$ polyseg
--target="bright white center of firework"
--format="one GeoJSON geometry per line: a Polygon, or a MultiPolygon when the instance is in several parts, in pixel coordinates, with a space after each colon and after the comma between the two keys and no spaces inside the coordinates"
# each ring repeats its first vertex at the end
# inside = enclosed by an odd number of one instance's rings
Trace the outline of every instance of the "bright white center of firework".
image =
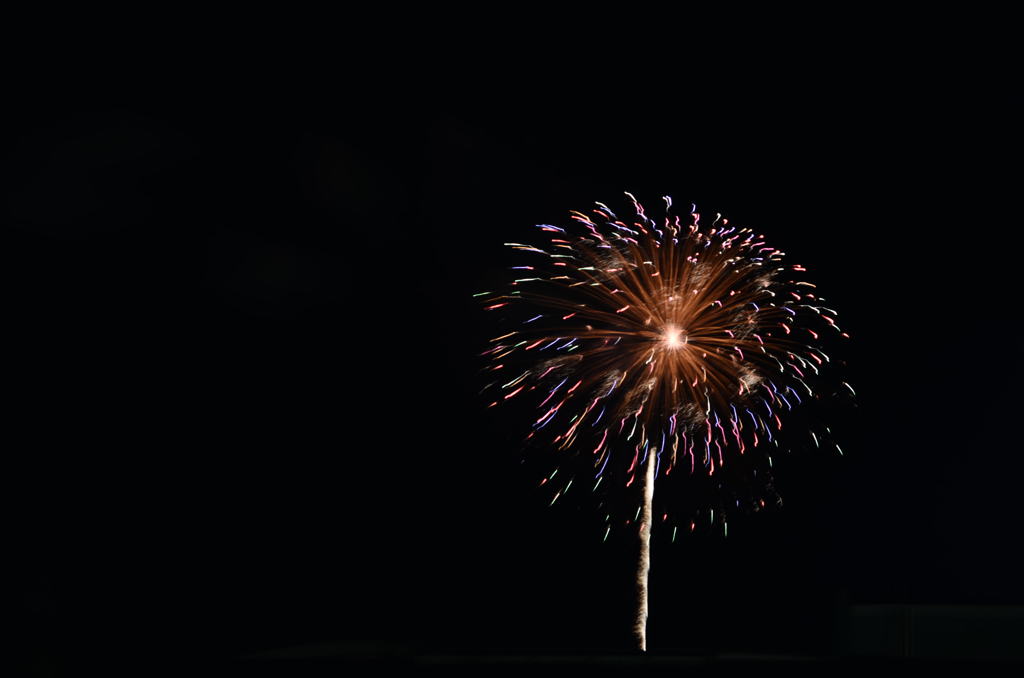
{"type": "Polygon", "coordinates": [[[668,325],[664,330],[663,338],[667,348],[672,349],[677,349],[686,345],[688,340],[685,330],[673,325],[668,325]]]}

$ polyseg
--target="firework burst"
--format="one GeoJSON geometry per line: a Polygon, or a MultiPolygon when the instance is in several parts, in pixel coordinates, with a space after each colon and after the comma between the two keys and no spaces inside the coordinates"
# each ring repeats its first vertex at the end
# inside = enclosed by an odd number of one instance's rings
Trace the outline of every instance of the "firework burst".
{"type": "MultiPolygon", "coordinates": [[[[666,524],[674,541],[679,530],[695,530],[698,523],[717,524],[727,533],[727,514],[734,509],[755,510],[779,501],[771,480],[772,454],[804,443],[820,447],[832,438],[814,409],[849,386],[835,377],[830,345],[848,337],[814,285],[802,280],[803,266],[784,263],[785,255],[750,228],[737,228],[719,214],[705,226],[694,206],[685,217],[673,214],[671,198],[665,198],[665,212],[655,219],[629,193],[632,214],[622,218],[601,202],[589,212],[571,212],[571,226],[538,225],[546,243],[505,243],[525,256],[507,290],[477,294],[487,311],[499,313],[507,326],[487,350],[490,406],[527,400],[535,409],[527,440],[552,453],[554,465],[538,482],[551,490],[552,504],[574,489],[599,496],[606,520],[605,539],[614,526],[639,523],[642,540],[648,539],[653,521],[666,524]]],[[[646,559],[641,594],[646,619],[646,559]]]]}

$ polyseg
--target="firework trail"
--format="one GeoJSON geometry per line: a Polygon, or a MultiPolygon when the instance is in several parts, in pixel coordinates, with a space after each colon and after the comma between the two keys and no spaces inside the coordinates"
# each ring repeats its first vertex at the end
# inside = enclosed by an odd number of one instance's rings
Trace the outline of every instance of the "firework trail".
{"type": "Polygon", "coordinates": [[[832,431],[822,426],[817,411],[850,385],[836,379],[830,345],[848,337],[812,283],[796,279],[805,269],[799,265],[783,265],[785,255],[750,228],[737,228],[719,214],[705,226],[695,206],[683,217],[673,214],[671,198],[665,197],[665,212],[656,220],[627,192],[633,210],[622,218],[601,202],[589,212],[571,212],[572,226],[538,225],[546,243],[505,243],[525,256],[507,290],[477,294],[486,311],[497,312],[509,326],[487,348],[490,406],[528,401],[536,408],[527,440],[550,452],[555,469],[539,482],[552,490],[552,504],[572,489],[599,494],[606,519],[605,540],[614,525],[640,524],[641,549],[637,583],[638,603],[635,630],[639,647],[645,648],[650,532],[658,516],[675,539],[679,527],[693,532],[704,515],[727,534],[727,515],[734,510],[756,510],[780,501],[771,482],[772,453],[795,446],[826,445],[832,431]]]}
{"type": "Polygon", "coordinates": [[[648,614],[648,578],[650,566],[650,538],[652,526],[653,512],[652,508],[654,489],[655,458],[652,453],[648,458],[645,467],[643,490],[642,519],[639,530],[640,550],[636,583],[636,593],[637,607],[633,630],[636,644],[641,651],[646,651],[646,626],[648,614]]]}

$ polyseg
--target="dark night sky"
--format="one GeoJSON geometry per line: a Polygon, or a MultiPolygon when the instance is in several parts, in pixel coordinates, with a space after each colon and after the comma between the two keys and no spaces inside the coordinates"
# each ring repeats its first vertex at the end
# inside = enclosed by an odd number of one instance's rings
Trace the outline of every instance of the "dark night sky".
{"type": "Polygon", "coordinates": [[[651,205],[666,193],[754,227],[808,268],[853,335],[849,376],[861,397],[846,431],[845,459],[803,456],[785,462],[777,480],[787,507],[737,524],[727,539],[699,539],[672,549],[655,544],[651,635],[657,647],[815,651],[827,645],[828,621],[849,602],[1024,603],[1016,541],[1020,531],[1019,352],[1010,288],[1018,268],[1019,216],[1009,197],[1019,182],[1002,167],[1017,146],[998,50],[966,54],[944,43],[927,52],[883,31],[865,43],[822,36],[801,48],[777,46],[763,59],[692,57],[667,49],[630,63],[589,61],[567,49],[556,64],[501,59],[477,74],[460,55],[372,73],[353,64],[356,54],[191,64],[165,58],[133,70],[58,59],[17,76],[15,115],[3,139],[7,339],[9,543],[21,565],[11,582],[26,646],[50,654],[221,655],[323,641],[441,652],[620,648],[629,604],[629,556],[601,541],[597,522],[572,508],[548,509],[519,467],[515,424],[481,408],[476,357],[491,328],[468,296],[504,276],[501,243],[598,200],[614,204],[627,189],[651,205]]]}

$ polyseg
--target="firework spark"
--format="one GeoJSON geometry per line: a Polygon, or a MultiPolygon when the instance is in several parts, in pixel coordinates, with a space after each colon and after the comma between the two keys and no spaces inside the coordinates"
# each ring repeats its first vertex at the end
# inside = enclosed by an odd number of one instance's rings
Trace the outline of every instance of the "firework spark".
{"type": "Polygon", "coordinates": [[[478,295],[487,311],[499,312],[509,325],[485,352],[495,379],[485,389],[493,405],[529,400],[537,407],[527,440],[553,452],[557,469],[540,483],[552,489],[554,503],[574,486],[603,492],[608,522],[605,539],[614,524],[639,523],[642,545],[637,587],[643,601],[637,615],[638,643],[644,645],[649,535],[656,515],[672,527],[673,541],[680,525],[693,532],[703,510],[727,532],[726,515],[733,509],[757,510],[778,500],[771,483],[772,454],[782,448],[789,419],[817,447],[830,438],[808,407],[834,395],[833,361],[826,349],[834,342],[848,337],[812,283],[796,279],[806,268],[782,263],[785,255],[750,228],[737,228],[719,214],[706,226],[693,206],[685,219],[672,213],[672,199],[665,197],[665,213],[656,220],[629,193],[631,215],[621,218],[602,202],[589,212],[571,212],[572,226],[539,225],[545,244],[505,243],[526,257],[506,291],[478,295]],[[637,506],[636,514],[614,517],[613,507],[637,506]],[[659,488],[659,509],[654,511],[654,484],[659,488]]]}

